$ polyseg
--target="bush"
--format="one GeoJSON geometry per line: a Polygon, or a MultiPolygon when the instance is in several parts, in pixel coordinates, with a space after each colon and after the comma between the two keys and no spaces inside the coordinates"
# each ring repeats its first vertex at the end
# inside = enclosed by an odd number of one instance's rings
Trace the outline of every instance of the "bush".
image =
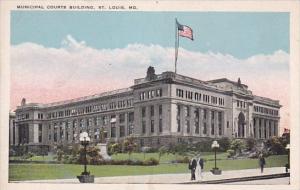
{"type": "Polygon", "coordinates": [[[228,158],[232,158],[235,154],[235,151],[231,149],[229,149],[227,150],[228,156],[228,158]]]}
{"type": "Polygon", "coordinates": [[[271,152],[271,154],[274,154],[278,155],[282,154],[286,154],[287,152],[285,148],[285,143],[281,137],[274,137],[276,136],[272,137],[272,138],[267,140],[266,144],[268,148],[271,152]]]}
{"type": "Polygon", "coordinates": [[[190,161],[190,159],[189,158],[185,156],[185,157],[181,159],[178,159],[174,162],[179,163],[189,163],[190,161]]]}
{"type": "Polygon", "coordinates": [[[151,158],[148,159],[143,162],[144,167],[145,166],[149,166],[158,165],[159,163],[160,162],[156,159],[151,157],[151,158]]]}
{"type": "Polygon", "coordinates": [[[230,149],[234,150],[235,154],[240,153],[241,153],[244,148],[245,148],[245,144],[242,140],[238,139],[233,139],[230,144],[230,149]]]}
{"type": "Polygon", "coordinates": [[[253,138],[247,138],[246,140],[246,144],[245,145],[246,149],[250,151],[254,149],[256,145],[256,140],[253,138]]]}

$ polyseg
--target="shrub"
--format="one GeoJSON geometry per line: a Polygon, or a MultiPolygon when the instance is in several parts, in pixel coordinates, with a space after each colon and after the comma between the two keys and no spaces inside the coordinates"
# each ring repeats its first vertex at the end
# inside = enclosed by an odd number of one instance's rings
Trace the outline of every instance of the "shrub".
{"type": "Polygon", "coordinates": [[[228,158],[232,158],[235,154],[235,151],[231,149],[229,149],[227,150],[228,156],[228,158]]]}
{"type": "Polygon", "coordinates": [[[235,154],[237,153],[241,153],[242,149],[246,148],[245,147],[245,144],[242,140],[238,139],[233,139],[230,144],[230,149],[234,150],[235,154]]]}
{"type": "Polygon", "coordinates": [[[247,138],[246,141],[246,146],[245,144],[246,149],[250,151],[254,149],[256,144],[256,140],[253,138],[247,138]]]}
{"type": "Polygon", "coordinates": [[[286,151],[283,140],[281,137],[274,137],[276,136],[272,137],[272,138],[267,140],[266,144],[268,148],[271,152],[273,154],[278,154],[276,155],[285,154],[286,152],[286,151]]]}
{"type": "Polygon", "coordinates": [[[151,158],[148,159],[143,162],[143,165],[147,166],[158,165],[159,163],[160,162],[156,159],[151,157],[151,158]]]}

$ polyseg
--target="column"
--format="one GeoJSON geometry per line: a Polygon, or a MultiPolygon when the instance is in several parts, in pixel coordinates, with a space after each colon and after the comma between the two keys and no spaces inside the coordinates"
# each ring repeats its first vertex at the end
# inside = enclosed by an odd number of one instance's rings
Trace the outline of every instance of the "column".
{"type": "Polygon", "coordinates": [[[199,126],[199,136],[202,137],[203,135],[203,109],[199,108],[199,122],[198,120],[199,126]]]}
{"type": "Polygon", "coordinates": [[[275,127],[274,123],[274,120],[271,120],[271,136],[275,136],[274,125],[275,127]]]}
{"type": "Polygon", "coordinates": [[[254,123],[255,130],[255,134],[254,135],[256,139],[259,139],[259,118],[255,118],[255,125],[254,123]]]}
{"type": "Polygon", "coordinates": [[[196,109],[195,107],[191,106],[189,107],[190,111],[190,116],[189,120],[190,124],[190,135],[194,136],[196,135],[195,130],[196,129],[195,122],[195,118],[196,120],[195,115],[195,113],[194,113],[196,109]]]}
{"type": "Polygon", "coordinates": [[[266,122],[266,126],[265,124],[266,128],[266,139],[269,139],[270,138],[269,133],[269,120],[264,121],[266,122]]]}
{"type": "Polygon", "coordinates": [[[207,130],[207,136],[210,137],[211,137],[211,116],[212,118],[211,114],[211,110],[210,109],[206,109],[207,111],[207,116],[206,114],[207,120],[206,119],[207,123],[206,121],[207,130]]]}

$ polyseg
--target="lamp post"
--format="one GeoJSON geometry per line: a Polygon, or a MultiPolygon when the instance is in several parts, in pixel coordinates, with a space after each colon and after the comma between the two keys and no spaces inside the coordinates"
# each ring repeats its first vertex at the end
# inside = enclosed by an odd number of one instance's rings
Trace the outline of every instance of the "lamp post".
{"type": "Polygon", "coordinates": [[[287,174],[289,167],[290,169],[290,144],[288,144],[286,145],[286,149],[288,152],[288,163],[286,165],[286,172],[287,174]]]}
{"type": "Polygon", "coordinates": [[[91,173],[87,171],[87,146],[88,146],[90,141],[90,137],[89,137],[87,132],[84,132],[80,134],[80,138],[79,139],[81,143],[84,147],[84,170],[79,177],[78,175],[77,177],[81,183],[93,183],[94,181],[94,176],[89,174],[91,173]]]}
{"type": "Polygon", "coordinates": [[[220,175],[221,173],[221,171],[218,167],[217,169],[216,158],[216,152],[218,147],[219,149],[219,145],[217,141],[216,140],[214,141],[213,142],[211,146],[212,148],[215,152],[215,167],[210,171],[215,175],[220,175]]]}

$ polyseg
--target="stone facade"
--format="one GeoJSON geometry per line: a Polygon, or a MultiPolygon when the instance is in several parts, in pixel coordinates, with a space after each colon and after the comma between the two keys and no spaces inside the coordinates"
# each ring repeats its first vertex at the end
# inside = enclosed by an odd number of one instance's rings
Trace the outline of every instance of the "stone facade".
{"type": "Polygon", "coordinates": [[[203,81],[170,72],[164,72],[160,74],[155,74],[154,68],[150,67],[145,78],[134,79],[134,85],[129,88],[117,90],[80,98],[47,104],[27,103],[25,98],[15,111],[14,122],[10,122],[10,145],[25,145],[29,147],[43,147],[50,150],[59,145],[70,146],[79,143],[79,134],[85,130],[89,133],[92,143],[100,143],[100,131],[103,131],[106,141],[120,141],[129,136],[135,137],[139,145],[157,147],[172,142],[176,143],[184,141],[194,142],[209,138],[219,138],[223,137],[236,138],[245,138],[252,137],[258,139],[267,139],[273,136],[279,136],[279,114],[280,106],[279,101],[253,95],[246,85],[241,83],[240,79],[236,82],[224,78],[210,81],[203,81]]]}

